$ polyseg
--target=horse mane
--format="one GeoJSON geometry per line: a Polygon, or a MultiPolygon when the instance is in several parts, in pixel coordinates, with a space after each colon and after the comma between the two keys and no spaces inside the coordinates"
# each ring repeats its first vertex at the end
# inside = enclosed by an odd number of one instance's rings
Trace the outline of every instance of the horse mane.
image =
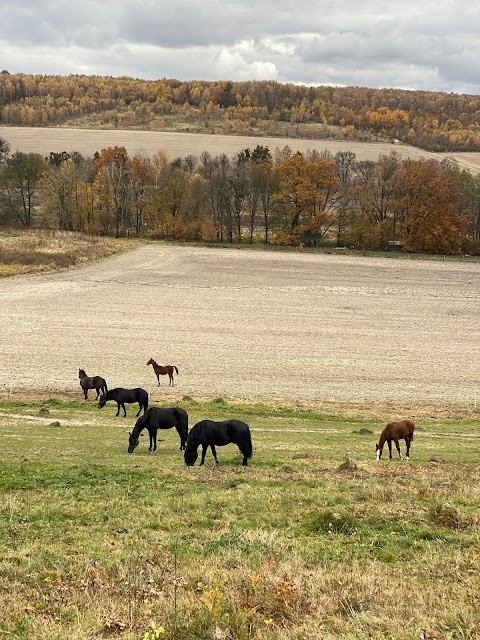
{"type": "Polygon", "coordinates": [[[187,439],[187,443],[191,446],[196,447],[197,445],[197,435],[200,430],[201,426],[204,422],[202,421],[196,424],[192,427],[188,433],[187,439]]]}

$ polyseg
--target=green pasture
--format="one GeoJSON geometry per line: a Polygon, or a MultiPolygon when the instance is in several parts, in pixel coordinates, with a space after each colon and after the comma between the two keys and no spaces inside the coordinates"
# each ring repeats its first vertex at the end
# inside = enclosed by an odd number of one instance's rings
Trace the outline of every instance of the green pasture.
{"type": "Polygon", "coordinates": [[[99,411],[95,402],[0,403],[0,636],[29,640],[103,638],[228,639],[409,638],[478,638],[480,631],[480,487],[480,422],[471,420],[418,420],[410,461],[388,460],[387,448],[380,463],[375,461],[375,444],[384,422],[322,415],[297,408],[187,400],[177,402],[189,412],[190,426],[202,419],[240,418],[250,425],[255,453],[245,469],[234,444],[216,450],[221,464],[216,467],[209,451],[204,467],[185,467],[176,430],[159,431],[157,452],[149,455],[146,431],[133,455],[127,454],[128,434],[135,424],[136,407],[127,405],[128,418],[116,417],[114,402],[99,411]],[[342,468],[347,457],[356,464],[342,468]]]}

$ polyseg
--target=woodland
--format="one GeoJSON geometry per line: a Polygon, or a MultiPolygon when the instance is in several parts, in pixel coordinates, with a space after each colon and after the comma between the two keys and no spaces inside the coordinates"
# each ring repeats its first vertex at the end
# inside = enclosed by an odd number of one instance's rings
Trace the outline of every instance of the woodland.
{"type": "MultiPolygon", "coordinates": [[[[451,254],[480,253],[480,177],[458,167],[454,160],[404,159],[393,151],[375,161],[358,160],[353,152],[294,154],[289,147],[273,150],[260,145],[229,158],[226,154],[169,158],[160,151],[152,157],[129,156],[124,146],[101,149],[91,158],[53,148],[48,158],[33,153],[11,152],[7,142],[0,138],[0,223],[45,226],[94,234],[212,242],[354,246],[360,249],[385,249],[389,241],[400,241],[406,251],[451,254]]],[[[222,127],[222,133],[264,133],[267,127],[289,126],[289,134],[371,140],[399,140],[434,150],[480,150],[480,96],[383,89],[309,87],[269,82],[222,83],[81,76],[12,75],[5,71],[0,74],[0,120],[3,125],[151,128],[183,127],[184,131],[222,127]]]]}

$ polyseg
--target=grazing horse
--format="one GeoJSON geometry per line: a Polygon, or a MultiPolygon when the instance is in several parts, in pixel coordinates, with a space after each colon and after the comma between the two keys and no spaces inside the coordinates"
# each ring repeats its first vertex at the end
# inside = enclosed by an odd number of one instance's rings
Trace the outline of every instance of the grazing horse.
{"type": "Polygon", "coordinates": [[[185,449],[188,432],[188,415],[186,411],[180,407],[166,408],[162,408],[152,407],[141,417],[137,421],[133,430],[129,435],[129,440],[128,453],[132,453],[139,443],[139,435],[146,427],[149,433],[150,441],[149,451],[153,453],[156,449],[157,429],[169,429],[175,427],[180,437],[181,442],[180,446],[180,450],[185,449]]]}
{"type": "Polygon", "coordinates": [[[97,393],[96,399],[98,399],[101,391],[103,394],[107,393],[107,384],[105,379],[99,376],[88,377],[86,373],[83,369],[79,369],[79,375],[80,385],[84,393],[85,400],[89,399],[88,398],[88,389],[95,389],[97,393]]]}
{"type": "Polygon", "coordinates": [[[389,454],[389,459],[392,460],[392,440],[394,440],[400,459],[402,459],[399,443],[401,439],[405,440],[406,446],[406,460],[409,460],[409,453],[414,434],[415,424],[409,420],[402,420],[404,421],[392,422],[386,425],[380,436],[379,443],[376,444],[376,456],[377,460],[380,460],[385,442],[388,442],[389,454]]]}
{"type": "Polygon", "coordinates": [[[137,418],[140,414],[143,407],[144,413],[145,414],[148,408],[148,392],[141,388],[127,389],[121,388],[114,388],[114,389],[107,391],[107,393],[100,396],[98,407],[100,410],[108,401],[113,400],[117,402],[117,411],[116,416],[119,417],[120,407],[122,407],[124,412],[124,417],[126,417],[126,412],[125,403],[133,403],[138,402],[139,409],[136,415],[137,418]]]}
{"type": "Polygon", "coordinates": [[[216,464],[218,464],[215,446],[222,446],[232,443],[236,444],[243,455],[243,459],[242,466],[248,466],[247,459],[252,456],[252,441],[249,426],[245,423],[241,421],[233,419],[220,422],[205,420],[197,423],[190,431],[188,436],[184,455],[185,463],[189,466],[194,465],[198,457],[197,449],[200,444],[202,447],[202,454],[200,466],[204,464],[205,457],[208,447],[210,446],[216,464]]]}
{"type": "Polygon", "coordinates": [[[158,382],[158,386],[160,386],[160,375],[167,375],[168,373],[169,379],[169,386],[174,386],[174,380],[173,373],[175,369],[177,376],[179,373],[178,368],[173,365],[164,365],[166,366],[158,365],[151,357],[147,364],[147,366],[151,364],[157,377],[158,382]]]}

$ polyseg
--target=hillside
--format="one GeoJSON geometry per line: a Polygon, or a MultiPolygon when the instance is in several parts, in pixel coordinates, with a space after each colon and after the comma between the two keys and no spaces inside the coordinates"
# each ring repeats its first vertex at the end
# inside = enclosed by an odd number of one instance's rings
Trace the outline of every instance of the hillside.
{"type": "Polygon", "coordinates": [[[93,76],[57,76],[13,74],[4,71],[0,76],[0,123],[12,126],[63,126],[89,128],[130,129],[301,138],[316,140],[387,141],[399,140],[435,152],[480,152],[480,96],[435,92],[324,86],[310,87],[266,81],[244,82],[182,82],[165,78],[157,81],[93,76]]]}

